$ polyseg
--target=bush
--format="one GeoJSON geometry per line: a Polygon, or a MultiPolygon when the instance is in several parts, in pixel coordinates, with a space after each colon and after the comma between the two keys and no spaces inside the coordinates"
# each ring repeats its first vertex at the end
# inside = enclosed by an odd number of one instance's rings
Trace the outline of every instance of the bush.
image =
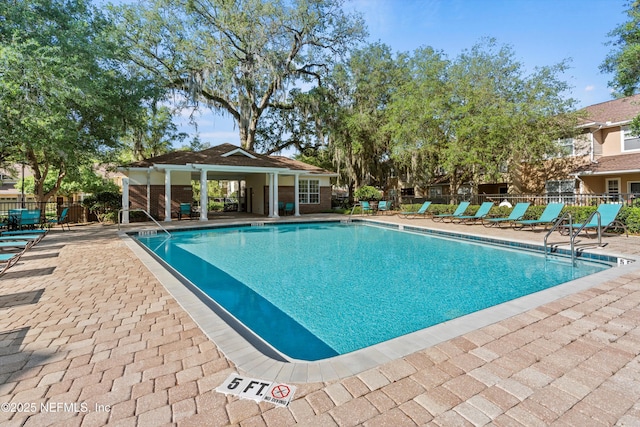
{"type": "Polygon", "coordinates": [[[354,195],[357,199],[362,201],[379,200],[381,199],[381,192],[371,186],[364,186],[357,189],[354,193],[354,195]]]}
{"type": "Polygon", "coordinates": [[[120,193],[116,192],[102,192],[87,197],[83,200],[82,205],[90,210],[89,211],[95,214],[99,222],[111,221],[115,222],[118,210],[122,208],[122,201],[120,193]]]}

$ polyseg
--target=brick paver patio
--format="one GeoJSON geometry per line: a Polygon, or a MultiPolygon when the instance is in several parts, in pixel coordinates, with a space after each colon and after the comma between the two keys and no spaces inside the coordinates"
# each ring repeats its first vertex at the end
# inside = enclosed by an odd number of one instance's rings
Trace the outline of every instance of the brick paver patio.
{"type": "MultiPolygon", "coordinates": [[[[640,272],[635,272],[356,375],[329,383],[299,384],[294,400],[288,409],[223,395],[214,390],[236,369],[117,235],[116,226],[90,225],[63,232],[55,229],[0,280],[0,424],[10,426],[98,426],[102,425],[143,426],[225,426],[345,426],[482,425],[519,426],[568,425],[573,426],[640,425],[640,272]]],[[[640,237],[607,237],[607,250],[619,254],[640,252],[640,237]]],[[[514,231],[488,230],[480,226],[459,226],[466,231],[508,236],[514,231]]],[[[540,242],[543,235],[532,232],[525,238],[540,242]]]]}

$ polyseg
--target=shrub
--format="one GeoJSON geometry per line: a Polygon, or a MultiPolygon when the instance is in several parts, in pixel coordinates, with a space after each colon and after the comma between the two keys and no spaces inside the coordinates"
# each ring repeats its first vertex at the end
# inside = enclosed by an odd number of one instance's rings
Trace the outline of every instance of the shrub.
{"type": "Polygon", "coordinates": [[[99,222],[111,221],[115,222],[118,210],[122,207],[121,200],[122,202],[121,195],[117,192],[102,192],[87,197],[83,200],[82,205],[90,210],[89,211],[95,214],[99,222]]]}
{"type": "Polygon", "coordinates": [[[359,200],[365,201],[374,200],[381,200],[381,194],[378,190],[371,186],[363,186],[358,189],[354,192],[354,196],[359,200]]]}

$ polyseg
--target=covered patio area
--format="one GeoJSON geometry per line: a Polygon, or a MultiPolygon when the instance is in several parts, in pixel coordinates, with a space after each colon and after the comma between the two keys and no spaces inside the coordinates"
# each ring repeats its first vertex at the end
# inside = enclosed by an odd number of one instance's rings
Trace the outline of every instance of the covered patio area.
{"type": "Polygon", "coordinates": [[[121,220],[125,224],[130,222],[129,210],[142,209],[158,220],[169,222],[179,217],[180,204],[190,203],[202,222],[210,217],[208,191],[200,191],[199,200],[194,203],[194,183],[198,183],[200,189],[207,189],[209,181],[227,181],[236,191],[238,200],[237,211],[274,218],[288,211],[295,216],[326,211],[331,208],[331,178],[338,174],[299,161],[279,156],[267,156],[245,150],[230,144],[224,144],[198,152],[178,151],[133,163],[118,169],[126,176],[122,182],[122,204],[125,209],[121,220]]]}

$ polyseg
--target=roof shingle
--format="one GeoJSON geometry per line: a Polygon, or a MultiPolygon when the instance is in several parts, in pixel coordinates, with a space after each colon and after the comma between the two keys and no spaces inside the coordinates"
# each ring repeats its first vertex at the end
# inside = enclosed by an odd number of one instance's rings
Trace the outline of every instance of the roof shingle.
{"type": "Polygon", "coordinates": [[[630,120],[640,114],[640,94],[632,96],[618,99],[597,104],[586,107],[581,112],[585,112],[584,123],[591,123],[595,122],[604,124],[608,122],[613,123],[617,123],[630,120]]]}

